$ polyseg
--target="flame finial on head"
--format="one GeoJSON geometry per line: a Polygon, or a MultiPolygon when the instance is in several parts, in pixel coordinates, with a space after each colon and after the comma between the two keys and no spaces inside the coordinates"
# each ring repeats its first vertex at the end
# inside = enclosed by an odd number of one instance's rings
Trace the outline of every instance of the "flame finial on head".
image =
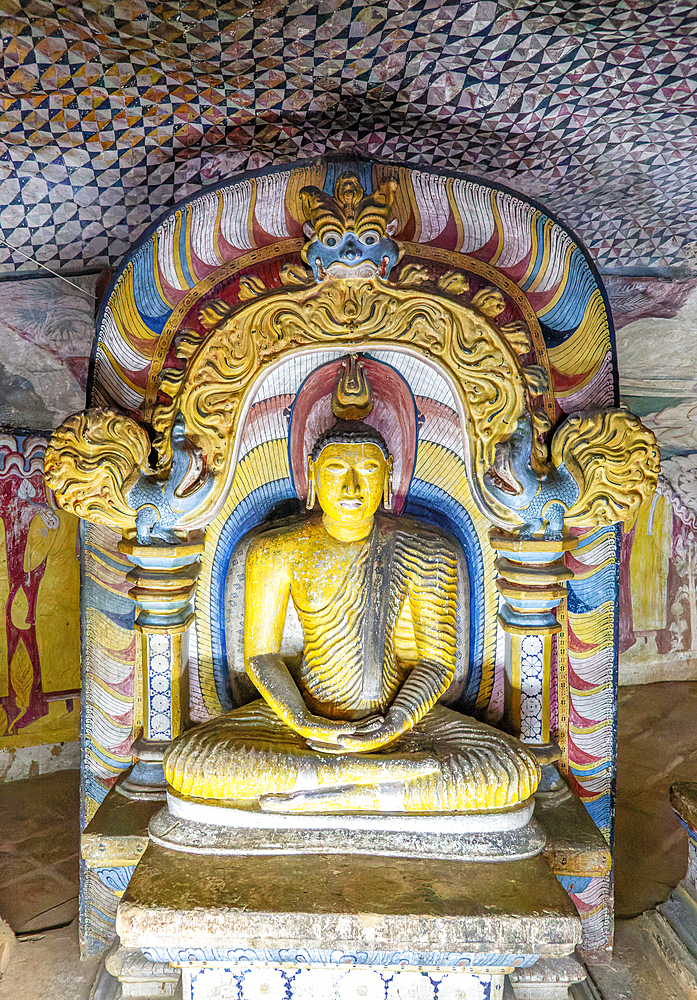
{"type": "Polygon", "coordinates": [[[373,399],[371,389],[361,363],[355,355],[351,355],[348,362],[342,365],[341,373],[331,398],[331,405],[334,415],[341,420],[362,420],[373,410],[373,399]]]}

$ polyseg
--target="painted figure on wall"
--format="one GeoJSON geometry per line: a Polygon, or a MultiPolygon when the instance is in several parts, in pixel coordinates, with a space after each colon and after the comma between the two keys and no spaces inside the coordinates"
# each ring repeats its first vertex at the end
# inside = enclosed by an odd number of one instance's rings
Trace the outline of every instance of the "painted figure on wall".
{"type": "Polygon", "coordinates": [[[80,643],[78,519],[66,512],[53,509],[48,501],[42,474],[45,440],[42,436],[0,435],[0,543],[0,607],[2,611],[0,634],[0,744],[15,746],[76,739],[79,731],[80,643]]]}
{"type": "Polygon", "coordinates": [[[62,510],[54,510],[47,507],[40,510],[33,518],[27,535],[24,557],[24,570],[27,575],[36,573],[43,565],[43,573],[38,587],[35,615],[35,630],[41,670],[42,689],[44,693],[69,692],[80,688],[80,636],[79,605],[72,600],[65,601],[65,596],[79,594],[80,578],[76,519],[62,510]]]}

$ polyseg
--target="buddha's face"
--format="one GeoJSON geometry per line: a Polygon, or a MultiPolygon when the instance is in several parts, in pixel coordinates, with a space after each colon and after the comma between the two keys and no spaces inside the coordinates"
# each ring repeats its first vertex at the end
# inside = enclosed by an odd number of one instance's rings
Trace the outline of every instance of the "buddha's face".
{"type": "Polygon", "coordinates": [[[379,508],[391,470],[392,460],[386,460],[381,448],[370,442],[346,443],[330,443],[322,450],[313,468],[317,496],[323,512],[332,520],[348,524],[362,522],[372,517],[379,508]]]}

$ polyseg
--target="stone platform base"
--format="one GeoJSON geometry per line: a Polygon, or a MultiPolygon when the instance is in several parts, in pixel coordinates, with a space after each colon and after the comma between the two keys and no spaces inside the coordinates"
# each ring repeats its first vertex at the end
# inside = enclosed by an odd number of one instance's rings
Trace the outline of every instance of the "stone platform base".
{"type": "Polygon", "coordinates": [[[580,938],[580,922],[575,908],[542,857],[496,863],[354,855],[200,855],[171,851],[150,843],[117,909],[117,928],[124,951],[137,950],[160,970],[167,964],[181,969],[183,1000],[410,1000],[506,1000],[515,996],[508,975],[533,967],[541,956],[553,964],[571,954],[580,938]]]}
{"type": "Polygon", "coordinates": [[[583,984],[586,970],[573,959],[541,959],[532,967],[520,968],[511,975],[484,969],[477,971],[440,971],[425,969],[400,969],[365,966],[304,966],[260,964],[252,966],[191,963],[176,969],[163,962],[150,962],[140,952],[126,952],[120,949],[105,961],[110,984],[103,980],[94,991],[94,1000],[153,1000],[170,996],[174,1000],[301,1000],[463,1000],[568,1000],[570,986],[583,984]]]}
{"type": "MultiPolygon", "coordinates": [[[[478,972],[437,972],[425,970],[399,970],[370,967],[323,968],[263,965],[247,967],[216,965],[190,965],[178,970],[160,963],[150,963],[139,953],[124,953],[126,976],[119,981],[112,975],[97,985],[93,1000],[153,1000],[170,996],[174,1000],[319,1000],[481,1000],[569,1000],[569,979],[580,985],[586,973],[576,962],[570,973],[563,959],[547,961],[541,971],[525,982],[500,973],[478,972]]],[[[118,957],[118,953],[112,957],[111,966],[118,957]]],[[[535,972],[534,968],[522,972],[535,972]]]]}
{"type": "Polygon", "coordinates": [[[168,806],[151,819],[149,833],[152,842],[170,850],[203,855],[315,854],[319,855],[356,854],[384,857],[429,858],[450,861],[497,861],[529,858],[541,853],[545,845],[545,834],[532,816],[535,803],[532,798],[514,808],[491,813],[425,814],[335,814],[329,815],[275,814],[183,799],[168,791],[168,806]]]}
{"type": "Polygon", "coordinates": [[[269,966],[243,970],[215,967],[184,969],[182,975],[182,1000],[288,1000],[416,1000],[486,1000],[506,1000],[504,974],[478,974],[457,972],[444,974],[413,971],[398,971],[369,968],[318,969],[301,967],[287,968],[269,966]]]}

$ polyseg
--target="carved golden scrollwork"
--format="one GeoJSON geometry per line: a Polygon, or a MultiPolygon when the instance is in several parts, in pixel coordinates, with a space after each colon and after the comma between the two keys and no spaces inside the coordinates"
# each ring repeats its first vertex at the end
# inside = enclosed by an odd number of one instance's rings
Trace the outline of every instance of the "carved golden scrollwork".
{"type": "Polygon", "coordinates": [[[176,531],[204,526],[222,501],[234,460],[236,435],[244,407],[265,368],[305,348],[336,347],[353,353],[382,347],[407,349],[438,365],[450,379],[461,410],[467,441],[470,486],[490,520],[509,530],[531,531],[551,504],[562,504],[565,527],[611,524],[630,518],[654,491],[660,459],[655,439],[639,420],[625,411],[611,410],[571,415],[555,432],[549,464],[537,410],[530,403],[536,389],[532,369],[522,370],[517,354],[491,319],[471,305],[432,290],[392,285],[375,278],[331,280],[262,293],[228,316],[218,309],[203,334],[185,330],[179,336],[177,352],[185,367],[164,371],[160,387],[171,400],[154,408],[152,423],[159,462],[155,476],[148,463],[152,445],[144,426],[113,410],[92,410],[69,418],[54,434],[46,454],[46,478],[62,507],[82,517],[117,529],[130,538],[135,532],[135,515],[126,498],[140,475],[166,480],[172,463],[172,427],[179,411],[184,418],[186,435],[214,480],[200,503],[177,513],[176,531]],[[495,470],[501,466],[500,445],[507,447],[527,410],[530,414],[531,452],[527,472],[518,444],[508,456],[523,493],[509,496],[495,470]]]}
{"type": "MultiPolygon", "coordinates": [[[[153,420],[161,470],[165,472],[171,460],[169,436],[176,411],[183,412],[188,437],[205,456],[207,467],[226,480],[241,407],[262,369],[301,347],[338,345],[354,352],[378,346],[406,347],[428,358],[437,359],[451,378],[465,417],[473,481],[481,481],[484,471],[493,464],[497,445],[509,436],[525,406],[526,384],[517,356],[487,318],[466,305],[434,293],[396,287],[372,278],[368,279],[326,281],[308,288],[287,289],[255,298],[213,330],[205,339],[187,335],[178,345],[178,354],[188,362],[185,369],[164,372],[161,387],[173,400],[154,409],[153,420]]],[[[494,499],[487,503],[503,524],[512,522],[510,513],[494,499]]],[[[215,489],[205,507],[213,510],[220,491],[215,489]]],[[[200,510],[194,523],[202,523],[200,510]]]]}
{"type": "Polygon", "coordinates": [[[557,467],[563,463],[574,478],[579,488],[578,500],[567,510],[564,520],[567,527],[601,526],[628,520],[635,516],[640,506],[650,500],[655,490],[660,467],[660,454],[654,435],[632,414],[623,410],[597,410],[570,415],[556,432],[552,444],[552,460],[557,467]]]}
{"type": "Polygon", "coordinates": [[[62,508],[90,521],[104,525],[131,538],[135,533],[135,512],[126,501],[126,495],[142,471],[147,472],[151,443],[144,427],[128,416],[111,409],[91,409],[71,416],[54,432],[45,453],[44,476],[62,508]]]}

